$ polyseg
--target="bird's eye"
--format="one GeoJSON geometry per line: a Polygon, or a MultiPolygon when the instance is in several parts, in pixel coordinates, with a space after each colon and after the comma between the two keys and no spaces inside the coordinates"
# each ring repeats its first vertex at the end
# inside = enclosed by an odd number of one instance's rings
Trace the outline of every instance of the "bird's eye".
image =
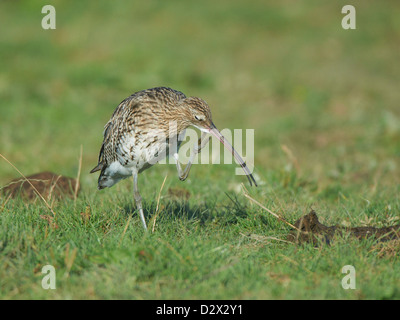
{"type": "Polygon", "coordinates": [[[204,120],[200,117],[196,115],[195,114],[195,119],[199,121],[200,121],[204,120]]]}

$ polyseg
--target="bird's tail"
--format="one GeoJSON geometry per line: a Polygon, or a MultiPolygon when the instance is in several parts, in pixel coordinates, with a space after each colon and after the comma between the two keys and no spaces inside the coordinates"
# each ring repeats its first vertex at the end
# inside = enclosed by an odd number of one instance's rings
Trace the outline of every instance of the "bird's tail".
{"type": "Polygon", "coordinates": [[[102,170],[104,166],[104,163],[103,162],[99,162],[98,165],[91,170],[90,173],[92,173],[102,170]]]}
{"type": "Polygon", "coordinates": [[[103,162],[99,162],[98,165],[91,170],[90,173],[94,173],[101,170],[98,180],[98,189],[100,190],[106,187],[103,183],[105,179],[106,181],[107,179],[107,177],[104,177],[104,173],[106,168],[106,166],[103,162]]]}

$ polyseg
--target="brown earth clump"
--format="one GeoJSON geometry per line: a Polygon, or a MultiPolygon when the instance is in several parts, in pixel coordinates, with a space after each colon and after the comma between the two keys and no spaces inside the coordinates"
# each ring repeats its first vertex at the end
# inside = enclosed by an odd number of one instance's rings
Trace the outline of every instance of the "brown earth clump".
{"type": "Polygon", "coordinates": [[[189,191],[183,188],[181,188],[177,187],[173,188],[172,187],[168,189],[168,197],[175,200],[187,200],[189,199],[191,195],[189,191]]]}
{"type": "Polygon", "coordinates": [[[31,185],[32,184],[44,199],[62,199],[66,197],[73,198],[75,197],[76,179],[67,177],[50,172],[42,172],[26,177],[30,184],[23,178],[18,178],[13,180],[6,184],[2,191],[5,195],[14,198],[21,196],[22,199],[30,201],[37,199],[38,197],[37,193],[31,185]]]}
{"type": "Polygon", "coordinates": [[[358,239],[371,238],[380,241],[386,241],[400,239],[400,225],[379,228],[373,227],[352,227],[352,228],[337,226],[325,226],[319,222],[316,212],[313,209],[310,213],[302,217],[295,222],[294,226],[300,230],[292,230],[287,237],[287,240],[296,243],[312,243],[316,245],[321,242],[330,244],[336,236],[343,236],[347,234],[358,239]]]}

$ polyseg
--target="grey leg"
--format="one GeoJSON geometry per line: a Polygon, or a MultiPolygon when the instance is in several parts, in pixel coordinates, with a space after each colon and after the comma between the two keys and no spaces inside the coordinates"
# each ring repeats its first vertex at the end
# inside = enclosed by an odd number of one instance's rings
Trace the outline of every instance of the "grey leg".
{"type": "Polygon", "coordinates": [[[209,134],[203,132],[200,139],[198,140],[198,144],[194,146],[191,155],[187,164],[184,170],[182,170],[181,165],[179,161],[179,157],[177,153],[174,156],[176,163],[179,179],[182,181],[186,180],[189,174],[190,170],[191,167],[195,157],[201,150],[209,141],[211,137],[212,136],[206,136],[209,134]]]}
{"type": "Polygon", "coordinates": [[[133,173],[134,189],[134,197],[137,209],[138,209],[140,218],[144,228],[147,232],[147,227],[142,207],[142,199],[140,194],[138,190],[138,183],[137,185],[138,179],[138,173],[136,172],[137,173],[133,173]]]}

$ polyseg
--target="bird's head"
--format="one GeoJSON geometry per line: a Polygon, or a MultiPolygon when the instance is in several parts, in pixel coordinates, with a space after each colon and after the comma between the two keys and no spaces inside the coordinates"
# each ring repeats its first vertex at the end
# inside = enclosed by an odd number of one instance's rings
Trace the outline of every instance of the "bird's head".
{"type": "Polygon", "coordinates": [[[199,98],[195,97],[191,97],[184,99],[184,103],[186,126],[195,126],[203,132],[209,133],[218,139],[230,152],[234,157],[238,163],[242,168],[246,174],[251,186],[253,183],[257,186],[256,182],[246,164],[230,143],[229,143],[216,127],[212,121],[211,111],[207,103],[203,100],[199,98]]]}
{"type": "Polygon", "coordinates": [[[184,103],[186,111],[186,115],[187,125],[191,125],[196,127],[204,132],[208,132],[211,128],[215,127],[212,121],[212,117],[210,109],[208,105],[205,101],[200,98],[194,97],[189,97],[184,99],[184,103]]]}

